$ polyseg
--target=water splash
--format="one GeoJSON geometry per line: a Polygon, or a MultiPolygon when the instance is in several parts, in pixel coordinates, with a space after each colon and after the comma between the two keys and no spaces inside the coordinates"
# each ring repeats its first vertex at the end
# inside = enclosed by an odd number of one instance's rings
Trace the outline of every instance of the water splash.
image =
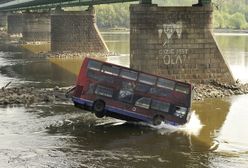
{"type": "Polygon", "coordinates": [[[181,126],[175,126],[163,123],[161,125],[157,126],[150,125],[152,128],[157,130],[158,132],[159,133],[163,135],[166,134],[170,134],[176,132],[181,132],[190,135],[198,136],[203,126],[200,120],[198,115],[193,110],[190,121],[186,124],[181,126]]]}

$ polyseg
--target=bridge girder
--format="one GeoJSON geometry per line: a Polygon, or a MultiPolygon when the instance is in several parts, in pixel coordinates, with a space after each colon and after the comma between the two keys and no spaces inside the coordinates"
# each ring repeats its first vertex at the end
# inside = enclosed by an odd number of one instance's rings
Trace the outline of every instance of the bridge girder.
{"type": "Polygon", "coordinates": [[[13,1],[8,1],[4,3],[0,3],[0,11],[18,11],[30,9],[47,9],[54,8],[58,6],[65,7],[78,6],[82,6],[97,5],[101,4],[118,3],[129,2],[140,1],[138,0],[20,0],[11,0],[13,1]]]}

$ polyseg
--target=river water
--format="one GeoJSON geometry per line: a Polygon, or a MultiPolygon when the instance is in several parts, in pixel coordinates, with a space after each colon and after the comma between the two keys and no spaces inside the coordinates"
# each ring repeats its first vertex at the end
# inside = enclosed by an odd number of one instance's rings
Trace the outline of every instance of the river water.
{"type": "MultiPolygon", "coordinates": [[[[7,168],[32,168],[40,167],[44,168],[57,167],[65,168],[74,167],[155,167],[213,167],[228,168],[236,167],[243,168],[248,167],[248,107],[248,94],[221,99],[212,99],[201,102],[193,103],[194,112],[191,121],[186,126],[179,128],[163,125],[156,127],[143,124],[129,123],[109,118],[97,119],[92,113],[85,113],[81,110],[74,108],[72,104],[44,104],[29,106],[16,106],[0,107],[0,167],[7,168]]],[[[20,52],[6,51],[0,51],[0,88],[12,80],[11,86],[26,85],[41,87],[68,86],[73,84],[83,59],[51,59],[47,60],[20,52]]],[[[235,77],[242,82],[248,82],[248,36],[239,34],[216,34],[216,39],[235,77]]],[[[110,56],[107,61],[127,66],[129,65],[129,34],[117,32],[103,32],[103,36],[111,51],[120,54],[120,56],[110,56]]]]}

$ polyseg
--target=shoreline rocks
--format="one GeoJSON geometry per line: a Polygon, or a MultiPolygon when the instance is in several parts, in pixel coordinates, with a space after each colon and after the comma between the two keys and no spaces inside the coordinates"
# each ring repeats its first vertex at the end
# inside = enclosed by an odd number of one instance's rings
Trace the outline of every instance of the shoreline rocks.
{"type": "Polygon", "coordinates": [[[195,85],[194,91],[194,95],[193,100],[196,101],[202,101],[207,98],[219,98],[228,97],[233,95],[237,95],[248,94],[248,83],[246,84],[244,84],[236,83],[232,85],[226,84],[221,83],[217,81],[212,81],[208,84],[199,84],[195,85]]]}
{"type": "Polygon", "coordinates": [[[47,58],[83,58],[87,57],[94,58],[100,58],[107,59],[107,57],[112,55],[114,54],[110,52],[108,53],[95,53],[91,52],[93,53],[77,52],[65,51],[63,52],[51,52],[43,53],[39,53],[39,55],[42,55],[47,58]]]}
{"type": "Polygon", "coordinates": [[[62,88],[56,87],[53,89],[42,89],[31,87],[15,87],[13,88],[4,88],[0,89],[0,105],[11,105],[18,104],[27,105],[45,103],[64,102],[68,102],[71,100],[65,96],[65,94],[68,90],[68,88],[62,88]]]}
{"type": "MultiPolygon", "coordinates": [[[[27,105],[44,103],[67,102],[71,102],[70,98],[66,97],[66,93],[73,87],[68,87],[64,88],[56,87],[52,89],[47,89],[43,88],[43,89],[31,87],[15,87],[11,88],[4,88],[0,89],[0,105],[12,105],[16,104],[27,105]]],[[[204,99],[211,98],[219,98],[228,97],[233,95],[237,95],[248,94],[248,84],[239,84],[237,83],[233,85],[230,85],[219,83],[215,81],[208,84],[198,84],[194,86],[194,92],[193,101],[203,101],[204,99]]]]}

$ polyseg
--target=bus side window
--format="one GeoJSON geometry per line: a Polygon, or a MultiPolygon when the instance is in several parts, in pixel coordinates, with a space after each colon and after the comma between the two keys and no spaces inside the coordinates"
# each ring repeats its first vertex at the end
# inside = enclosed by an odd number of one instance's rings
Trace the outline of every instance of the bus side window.
{"type": "Polygon", "coordinates": [[[138,73],[134,71],[126,69],[122,69],[120,75],[121,77],[127,79],[132,80],[136,80],[137,79],[137,75],[138,73]]]}
{"type": "Polygon", "coordinates": [[[96,84],[90,83],[89,88],[88,86],[87,94],[93,94],[94,93],[95,85],[96,84]]]}
{"type": "Polygon", "coordinates": [[[124,88],[119,91],[118,99],[124,102],[131,103],[133,96],[133,91],[132,91],[124,88]]]}
{"type": "Polygon", "coordinates": [[[122,81],[122,89],[133,91],[135,87],[135,83],[131,81],[122,81]]]}
{"type": "Polygon", "coordinates": [[[133,99],[134,93],[135,83],[131,81],[122,81],[122,84],[120,89],[118,93],[118,99],[124,102],[131,103],[133,99]]]}
{"type": "Polygon", "coordinates": [[[150,85],[142,84],[143,83],[138,83],[136,86],[135,90],[141,92],[145,93],[149,92],[149,91],[151,87],[150,85]]]}
{"type": "Polygon", "coordinates": [[[135,102],[135,106],[141,107],[147,109],[149,109],[151,100],[151,98],[150,98],[143,97],[139,99],[135,102]]]}
{"type": "Polygon", "coordinates": [[[176,106],[174,115],[180,118],[184,118],[187,112],[187,108],[179,106],[176,106]]]}
{"type": "Polygon", "coordinates": [[[118,76],[120,69],[119,67],[107,65],[103,65],[102,70],[104,73],[116,76],[118,76]]]}
{"type": "Polygon", "coordinates": [[[157,87],[152,87],[151,89],[150,87],[149,93],[152,94],[162,96],[167,96],[173,91],[165,89],[157,87]]]}
{"type": "Polygon", "coordinates": [[[94,80],[99,80],[99,75],[97,75],[95,71],[91,70],[88,70],[87,75],[88,77],[94,80]]]}
{"type": "Polygon", "coordinates": [[[151,85],[154,85],[156,83],[157,77],[142,73],[140,73],[139,78],[139,82],[151,85]]]}
{"type": "Polygon", "coordinates": [[[151,109],[160,111],[168,113],[166,112],[170,112],[169,111],[170,104],[168,103],[157,100],[152,100],[151,107],[151,109]]]}
{"type": "Polygon", "coordinates": [[[175,90],[178,92],[186,94],[189,94],[189,86],[182,84],[177,84],[175,90]]]}
{"type": "Polygon", "coordinates": [[[103,63],[99,62],[93,60],[89,60],[87,68],[90,69],[98,71],[100,71],[102,64],[103,63]]]}
{"type": "Polygon", "coordinates": [[[163,88],[171,90],[173,90],[175,85],[175,81],[167,80],[168,79],[159,78],[157,84],[157,86],[163,88]]]}
{"type": "Polygon", "coordinates": [[[111,98],[112,98],[113,94],[113,89],[98,85],[95,90],[95,94],[108,97],[111,98]]]}
{"type": "Polygon", "coordinates": [[[100,81],[108,83],[113,83],[114,81],[113,77],[105,74],[102,74],[93,70],[89,69],[91,70],[88,70],[87,75],[89,78],[93,80],[100,81]]]}

